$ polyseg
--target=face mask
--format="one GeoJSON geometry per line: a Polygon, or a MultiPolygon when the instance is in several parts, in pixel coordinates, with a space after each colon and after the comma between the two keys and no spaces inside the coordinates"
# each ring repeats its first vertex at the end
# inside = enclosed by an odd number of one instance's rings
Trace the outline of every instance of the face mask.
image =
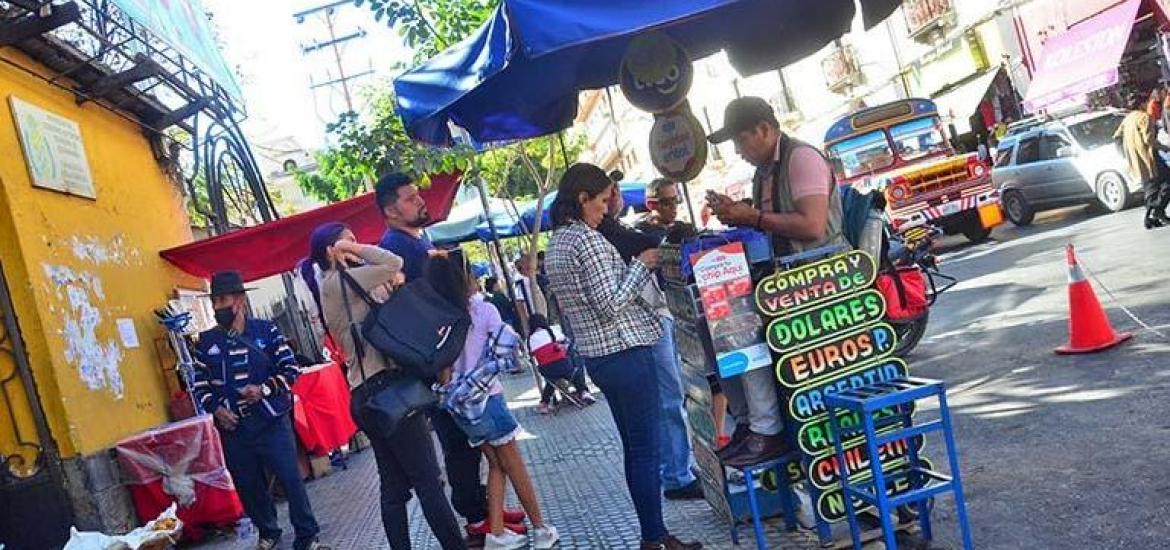
{"type": "Polygon", "coordinates": [[[236,314],[232,306],[224,306],[226,307],[216,308],[214,311],[215,320],[218,326],[227,329],[233,324],[236,318],[236,314]]]}

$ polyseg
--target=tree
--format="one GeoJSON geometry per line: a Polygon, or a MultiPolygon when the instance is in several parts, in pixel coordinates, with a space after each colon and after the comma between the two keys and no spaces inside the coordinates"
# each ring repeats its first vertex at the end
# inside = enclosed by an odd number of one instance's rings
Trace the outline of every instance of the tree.
{"type": "Polygon", "coordinates": [[[466,37],[485,22],[499,4],[499,0],[355,0],[356,6],[366,5],[372,12],[376,21],[385,20],[386,24],[396,30],[406,45],[414,50],[416,63],[427,60],[466,37]]]}
{"type": "MultiPolygon", "coordinates": [[[[426,174],[459,169],[469,179],[482,178],[491,194],[519,201],[534,198],[541,202],[566,165],[576,159],[585,144],[583,139],[562,141],[561,136],[549,136],[477,154],[469,148],[439,149],[423,146],[412,141],[406,133],[402,120],[394,110],[395,98],[392,86],[384,82],[369,90],[371,107],[364,117],[350,112],[326,128],[336,144],[318,155],[317,174],[297,174],[298,184],[310,195],[331,202],[345,199],[367,190],[378,174],[393,170],[406,171],[425,180],[426,174]]],[[[470,35],[492,15],[500,0],[355,0],[355,5],[368,7],[376,20],[383,21],[396,30],[415,54],[415,63],[422,62],[470,35]]],[[[526,248],[534,255],[539,239],[527,239],[526,248]]]]}

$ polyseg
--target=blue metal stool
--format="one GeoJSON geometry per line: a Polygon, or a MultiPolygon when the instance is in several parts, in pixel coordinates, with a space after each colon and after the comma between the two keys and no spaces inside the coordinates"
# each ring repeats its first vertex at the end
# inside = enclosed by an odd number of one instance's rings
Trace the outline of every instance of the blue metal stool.
{"type": "MultiPolygon", "coordinates": [[[[786,473],[783,470],[783,465],[789,461],[798,459],[798,452],[793,452],[775,459],[743,467],[731,467],[743,473],[744,477],[753,527],[758,550],[762,550],[768,548],[765,537],[758,497],[756,493],[755,482],[756,478],[770,470],[774,471],[777,478],[777,489],[780,495],[782,509],[786,528],[790,531],[796,530],[798,526],[796,515],[796,500],[786,473]]],[[[734,545],[739,545],[739,522],[737,518],[732,521],[731,536],[734,545]]]]}
{"type": "Polygon", "coordinates": [[[928,500],[944,492],[952,492],[955,499],[956,512],[964,548],[973,549],[961,483],[959,462],[947,403],[945,385],[940,381],[908,377],[874,384],[826,396],[826,402],[833,431],[843,493],[854,549],[861,550],[861,533],[852,496],[876,508],[882,525],[886,549],[897,549],[895,530],[890,518],[892,512],[900,506],[916,504],[923,537],[929,541],[932,537],[928,500]],[[947,476],[923,466],[912,439],[936,431],[941,432],[945,441],[951,475],[947,476]],[[852,482],[842,442],[848,436],[864,431],[872,478],[852,482]],[[909,468],[896,472],[883,472],[879,459],[879,446],[900,440],[911,440],[908,446],[909,468]],[[908,406],[919,399],[938,399],[940,419],[913,426],[908,406]],[[842,429],[838,417],[840,409],[856,413],[861,420],[860,426],[842,429]],[[910,490],[894,495],[887,495],[888,482],[904,480],[909,482],[910,490]],[[881,419],[875,427],[874,413],[884,409],[896,409],[905,413],[881,419]],[[902,428],[877,434],[877,430],[898,425],[902,428]]]}

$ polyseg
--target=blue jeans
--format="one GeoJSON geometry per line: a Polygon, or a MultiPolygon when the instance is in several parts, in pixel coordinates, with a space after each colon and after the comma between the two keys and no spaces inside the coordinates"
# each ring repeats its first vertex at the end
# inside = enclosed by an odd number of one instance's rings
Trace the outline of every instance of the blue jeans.
{"type": "Polygon", "coordinates": [[[692,471],[693,461],[692,450],[688,435],[683,398],[680,368],[673,335],[673,319],[666,317],[660,317],[664,335],[653,348],[654,357],[658,378],[658,390],[660,410],[660,459],[660,471],[664,490],[678,489],[693,483],[696,479],[692,471]]]}
{"type": "Polygon", "coordinates": [[[306,490],[297,465],[297,454],[290,414],[273,419],[252,415],[241,419],[239,426],[233,431],[220,430],[225,459],[246,513],[258,530],[262,538],[280,540],[281,530],[277,521],[277,512],[269,493],[265,470],[274,475],[283,486],[289,505],[289,516],[295,532],[294,548],[303,549],[315,540],[320,529],[314,516],[306,490]]]}
{"type": "Polygon", "coordinates": [[[586,367],[591,378],[604,394],[617,428],[623,448],[626,481],[640,526],[642,541],[661,542],[667,534],[662,514],[662,482],[658,474],[659,456],[660,409],[657,392],[645,392],[644,388],[657,386],[657,371],[652,350],[648,347],[637,347],[601,357],[585,359],[586,367]]]}

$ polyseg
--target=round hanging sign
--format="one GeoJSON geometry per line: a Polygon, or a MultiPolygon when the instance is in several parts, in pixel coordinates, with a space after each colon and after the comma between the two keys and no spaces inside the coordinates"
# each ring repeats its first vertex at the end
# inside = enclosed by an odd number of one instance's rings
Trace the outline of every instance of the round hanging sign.
{"type": "Polygon", "coordinates": [[[699,122],[685,103],[682,107],[671,112],[655,116],[655,122],[650,133],[649,148],[652,162],[656,169],[665,176],[680,182],[685,182],[695,178],[705,165],[707,157],[707,144],[703,129],[699,122]]]}
{"type": "Polygon", "coordinates": [[[621,65],[619,80],[621,90],[629,102],[638,109],[653,113],[663,113],[675,108],[684,101],[693,81],[693,69],[690,59],[680,45],[665,34],[654,32],[634,38],[627,49],[621,65]]]}

